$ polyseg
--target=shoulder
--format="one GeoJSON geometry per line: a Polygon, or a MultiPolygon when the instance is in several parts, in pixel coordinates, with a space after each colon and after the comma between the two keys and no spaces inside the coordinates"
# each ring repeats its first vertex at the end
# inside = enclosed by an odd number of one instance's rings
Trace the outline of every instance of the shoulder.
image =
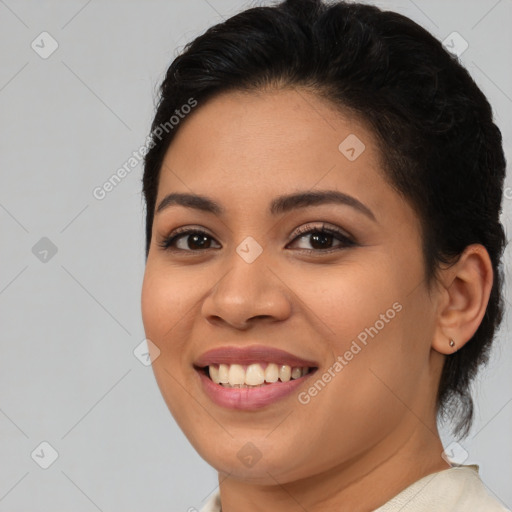
{"type": "Polygon", "coordinates": [[[455,507],[454,512],[470,511],[503,512],[510,512],[510,510],[506,509],[497,499],[490,494],[480,477],[477,465],[454,467],[446,471],[446,477],[447,483],[442,485],[448,485],[451,483],[457,485],[458,493],[453,495],[458,499],[455,507]]]}
{"type": "MultiPolygon", "coordinates": [[[[434,509],[438,512],[512,512],[506,508],[495,498],[490,495],[480,477],[477,465],[468,465],[464,466],[457,466],[425,476],[402,491],[388,502],[373,512],[430,512],[434,509]]],[[[221,512],[220,494],[218,490],[209,497],[199,512],[221,512]]]]}
{"type": "Polygon", "coordinates": [[[392,499],[373,512],[394,512],[399,510],[403,512],[426,512],[432,510],[443,512],[510,512],[497,499],[490,495],[480,477],[478,470],[478,465],[468,465],[464,466],[457,466],[425,476],[405,489],[392,499]]]}
{"type": "Polygon", "coordinates": [[[220,495],[219,490],[218,490],[210,496],[201,508],[199,512],[221,512],[221,508],[220,495]]]}

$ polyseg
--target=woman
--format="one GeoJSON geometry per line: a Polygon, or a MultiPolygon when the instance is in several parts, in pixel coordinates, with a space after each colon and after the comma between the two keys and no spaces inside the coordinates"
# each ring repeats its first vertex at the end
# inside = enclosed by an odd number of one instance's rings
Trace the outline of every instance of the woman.
{"type": "Polygon", "coordinates": [[[459,438],[468,434],[474,412],[468,385],[486,360],[503,311],[501,257],[506,239],[499,218],[505,169],[500,132],[493,122],[490,105],[467,72],[434,37],[406,17],[362,4],[340,2],[328,5],[318,0],[288,0],[277,6],[251,8],[214,27],[188,45],[169,67],[161,89],[142,181],[146,203],[146,269],[142,292],[142,316],[157,382],[170,411],[198,453],[219,472],[219,490],[204,507],[204,511],[276,510],[397,511],[507,510],[485,490],[476,465],[452,466],[441,444],[436,419],[449,418],[459,438]]]}

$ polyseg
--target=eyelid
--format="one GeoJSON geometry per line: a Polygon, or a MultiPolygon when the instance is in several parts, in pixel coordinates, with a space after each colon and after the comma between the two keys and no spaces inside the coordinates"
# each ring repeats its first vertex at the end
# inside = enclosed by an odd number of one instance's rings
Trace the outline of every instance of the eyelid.
{"type": "Polygon", "coordinates": [[[171,247],[171,243],[174,243],[177,239],[182,237],[185,238],[194,234],[200,234],[208,237],[218,243],[213,235],[204,228],[199,226],[187,225],[175,229],[171,231],[168,235],[164,235],[162,239],[157,245],[164,250],[179,252],[184,253],[205,252],[205,250],[201,251],[198,251],[175,249],[171,247]]]}
{"type": "Polygon", "coordinates": [[[298,250],[304,254],[316,257],[320,257],[334,254],[358,245],[354,237],[353,237],[336,226],[330,227],[325,221],[321,226],[309,225],[303,226],[296,230],[293,238],[287,245],[297,242],[304,237],[309,236],[315,233],[320,233],[327,234],[335,238],[340,244],[333,247],[324,249],[311,249],[299,248],[298,250]]]}
{"type": "Polygon", "coordinates": [[[302,235],[308,234],[312,232],[326,232],[330,234],[334,233],[335,234],[348,240],[355,243],[355,239],[351,234],[335,225],[325,222],[320,221],[321,225],[320,226],[313,224],[309,223],[297,228],[291,236],[291,242],[302,235]]]}

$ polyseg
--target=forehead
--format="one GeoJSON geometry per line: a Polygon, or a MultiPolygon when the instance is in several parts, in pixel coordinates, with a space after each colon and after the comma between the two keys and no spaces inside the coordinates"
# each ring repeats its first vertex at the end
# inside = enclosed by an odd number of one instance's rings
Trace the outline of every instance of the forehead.
{"type": "Polygon", "coordinates": [[[344,115],[332,105],[311,92],[297,89],[253,93],[227,92],[209,100],[203,105],[199,104],[181,123],[164,159],[162,169],[162,184],[178,185],[181,177],[184,183],[201,183],[213,187],[220,179],[224,185],[262,185],[267,182],[314,187],[315,182],[327,174],[350,175],[356,180],[364,177],[363,169],[379,173],[379,156],[373,135],[355,116],[344,115]]]}

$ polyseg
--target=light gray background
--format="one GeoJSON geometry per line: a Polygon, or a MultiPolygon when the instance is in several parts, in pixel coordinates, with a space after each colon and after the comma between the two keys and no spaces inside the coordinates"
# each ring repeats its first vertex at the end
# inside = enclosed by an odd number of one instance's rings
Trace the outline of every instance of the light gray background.
{"type": "MultiPolygon", "coordinates": [[[[251,4],[235,0],[71,1],[0,0],[0,138],[1,172],[0,205],[0,324],[1,332],[0,391],[0,511],[184,511],[191,507],[199,508],[217,484],[216,474],[195,452],[175,424],[162,399],[150,366],[144,366],[132,353],[144,338],[140,312],[140,290],[144,267],[143,205],[141,195],[141,163],[102,201],[93,198],[92,189],[103,184],[145,142],[153,114],[155,90],[178,49],[207,28],[251,4]],[[42,469],[30,455],[45,440],[60,455],[48,469],[42,469]],[[43,60],[30,45],[45,30],[60,46],[51,56],[43,60]],[[43,262],[31,250],[45,236],[57,247],[57,253],[43,262]]],[[[512,1],[405,0],[376,3],[408,15],[442,40],[457,30],[470,45],[460,58],[492,103],[511,160],[512,69],[510,65],[512,1]]],[[[468,451],[467,463],[477,463],[488,489],[507,506],[512,508],[512,392],[511,295],[510,280],[506,283],[507,312],[489,367],[482,372],[475,392],[477,415],[472,434],[455,449],[468,451]]],[[[503,220],[511,238],[512,182],[509,172],[503,220]]],[[[450,435],[443,431],[445,447],[452,442],[450,435]]],[[[509,267],[512,260],[508,246],[505,259],[509,267]]],[[[40,461],[50,454],[39,449],[40,461]]]]}

